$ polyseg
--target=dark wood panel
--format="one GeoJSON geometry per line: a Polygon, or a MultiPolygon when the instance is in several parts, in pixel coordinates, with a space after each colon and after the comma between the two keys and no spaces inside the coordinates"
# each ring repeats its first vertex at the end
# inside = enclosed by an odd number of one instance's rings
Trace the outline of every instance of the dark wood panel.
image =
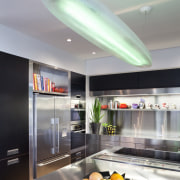
{"type": "Polygon", "coordinates": [[[138,73],[126,73],[124,74],[117,74],[111,75],[95,76],[91,76],[90,79],[90,91],[94,91],[109,90],[129,89],[137,89],[138,87],[138,73]]]}
{"type": "Polygon", "coordinates": [[[29,148],[28,147],[28,139],[29,135],[28,128],[28,60],[12,55],[0,52],[0,80],[1,84],[0,93],[0,120],[1,118],[0,125],[0,159],[7,157],[7,150],[18,148],[20,153],[27,153],[29,148]]]}

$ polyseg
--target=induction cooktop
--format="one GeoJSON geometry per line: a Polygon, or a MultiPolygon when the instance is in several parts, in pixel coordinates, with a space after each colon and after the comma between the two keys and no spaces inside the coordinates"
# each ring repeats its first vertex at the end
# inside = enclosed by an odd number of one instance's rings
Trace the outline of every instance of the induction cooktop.
{"type": "Polygon", "coordinates": [[[151,150],[141,149],[127,148],[123,148],[119,150],[114,152],[114,153],[119,154],[129,155],[137,157],[151,158],[161,160],[165,160],[177,163],[180,163],[180,153],[176,152],[163,151],[159,150],[151,150]]]}
{"type": "Polygon", "coordinates": [[[106,153],[100,154],[92,158],[96,159],[110,161],[122,163],[132,164],[134,165],[150,167],[164,169],[175,171],[180,171],[180,153],[176,152],[172,152],[155,150],[136,149],[132,148],[122,148],[110,154],[106,153]]]}

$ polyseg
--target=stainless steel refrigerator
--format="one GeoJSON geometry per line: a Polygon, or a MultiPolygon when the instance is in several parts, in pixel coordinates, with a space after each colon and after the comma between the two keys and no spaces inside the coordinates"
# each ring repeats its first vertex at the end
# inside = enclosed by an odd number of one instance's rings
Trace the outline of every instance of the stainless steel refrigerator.
{"type": "Polygon", "coordinates": [[[66,165],[70,164],[70,148],[71,144],[70,129],[70,98],[66,96],[61,96],[47,95],[35,93],[33,98],[34,102],[34,111],[33,109],[34,115],[34,178],[37,178],[47,174],[60,168],[66,165]]]}

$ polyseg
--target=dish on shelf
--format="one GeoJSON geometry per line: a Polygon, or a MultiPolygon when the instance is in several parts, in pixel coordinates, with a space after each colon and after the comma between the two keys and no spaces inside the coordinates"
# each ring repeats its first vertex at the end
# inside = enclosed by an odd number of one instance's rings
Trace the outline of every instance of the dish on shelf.
{"type": "Polygon", "coordinates": [[[138,104],[134,103],[132,105],[132,109],[138,109],[138,104]]]}
{"type": "Polygon", "coordinates": [[[108,105],[101,105],[101,109],[107,109],[108,107],[108,105]]]}
{"type": "Polygon", "coordinates": [[[127,109],[128,107],[128,105],[124,103],[121,103],[119,107],[121,109],[127,109]]]}

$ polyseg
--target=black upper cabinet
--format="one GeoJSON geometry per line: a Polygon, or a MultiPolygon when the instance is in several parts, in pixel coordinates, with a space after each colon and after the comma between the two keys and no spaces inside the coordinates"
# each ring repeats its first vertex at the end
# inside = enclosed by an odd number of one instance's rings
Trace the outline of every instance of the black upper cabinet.
{"type": "Polygon", "coordinates": [[[170,70],[166,70],[150,71],[133,73],[117,74],[111,75],[95,76],[91,76],[90,79],[90,91],[95,91],[112,90],[131,89],[136,89],[155,88],[178,87],[180,87],[180,69],[168,69],[170,70]]]}
{"type": "Polygon", "coordinates": [[[19,154],[28,153],[29,148],[28,145],[29,144],[28,139],[29,135],[28,126],[28,72],[28,60],[12,55],[0,52],[0,84],[1,82],[0,91],[0,158],[6,158],[7,154],[7,151],[15,148],[19,148],[19,154]]]}
{"type": "Polygon", "coordinates": [[[138,87],[138,73],[126,73],[124,74],[119,74],[109,75],[95,76],[91,76],[90,79],[90,91],[94,91],[109,90],[129,89],[137,89],[138,87]]]}
{"type": "Polygon", "coordinates": [[[73,96],[77,95],[81,95],[81,96],[85,97],[85,90],[86,84],[85,86],[86,80],[85,75],[79,74],[80,73],[71,72],[71,95],[73,96]]]}
{"type": "Polygon", "coordinates": [[[139,79],[138,84],[139,82],[139,87],[140,89],[145,88],[158,88],[175,87],[180,87],[180,69],[171,69],[167,70],[163,70],[153,71],[139,72],[139,79]]]}

